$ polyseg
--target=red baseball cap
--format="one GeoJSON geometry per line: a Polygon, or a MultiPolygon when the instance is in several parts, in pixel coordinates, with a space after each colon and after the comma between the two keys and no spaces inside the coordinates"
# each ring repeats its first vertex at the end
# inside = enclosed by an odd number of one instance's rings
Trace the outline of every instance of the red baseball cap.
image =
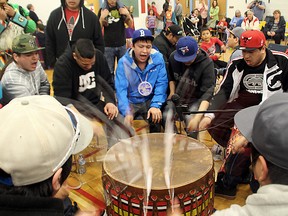
{"type": "Polygon", "coordinates": [[[243,32],[240,37],[240,45],[239,49],[242,50],[246,50],[248,51],[255,50],[255,49],[263,47],[265,44],[266,40],[265,36],[262,31],[256,30],[250,30],[243,32]]]}

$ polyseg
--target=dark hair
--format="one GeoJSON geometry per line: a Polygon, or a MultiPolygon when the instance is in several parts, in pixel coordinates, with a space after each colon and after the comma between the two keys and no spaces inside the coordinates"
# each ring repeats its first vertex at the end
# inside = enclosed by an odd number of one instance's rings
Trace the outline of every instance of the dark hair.
{"type": "Polygon", "coordinates": [[[210,33],[210,29],[208,27],[204,26],[201,30],[201,35],[203,31],[209,31],[210,33]]]}
{"type": "Polygon", "coordinates": [[[28,4],[27,7],[28,11],[29,10],[31,9],[33,5],[32,4],[28,4]]]}
{"type": "Polygon", "coordinates": [[[76,52],[75,53],[83,58],[88,58],[90,59],[94,57],[95,55],[95,48],[93,42],[89,39],[78,39],[74,45],[72,45],[72,52],[76,52]]]}
{"type": "Polygon", "coordinates": [[[217,5],[218,7],[218,1],[217,0],[212,0],[212,6],[214,9],[217,5]],[[216,1],[216,6],[214,8],[214,2],[216,1]]]}
{"type": "Polygon", "coordinates": [[[276,13],[278,13],[281,17],[281,13],[280,10],[276,9],[278,10],[274,10],[273,15],[276,13]]]}
{"type": "Polygon", "coordinates": [[[152,8],[148,10],[148,15],[150,15],[150,11],[152,10],[153,11],[153,15],[154,17],[155,13],[153,9],[152,8]]]}
{"type": "Polygon", "coordinates": [[[200,11],[196,8],[191,11],[192,15],[194,12],[195,11],[197,10],[198,12],[200,11]]]}
{"type": "MultiPolygon", "coordinates": [[[[0,184],[0,194],[13,195],[11,194],[23,196],[29,197],[27,196],[40,197],[50,197],[53,195],[52,180],[53,176],[51,176],[51,177],[41,182],[25,186],[9,186],[2,184],[0,184]]],[[[72,156],[70,156],[68,160],[64,163],[62,167],[62,171],[60,181],[61,186],[68,177],[70,173],[72,165],[72,156]]],[[[1,170],[0,172],[0,176],[6,178],[10,176],[10,175],[1,170]]]]}
{"type": "MultiPolygon", "coordinates": [[[[280,167],[267,160],[264,155],[262,155],[265,159],[268,169],[268,176],[272,184],[277,184],[288,185],[288,170],[280,167]]],[[[252,166],[254,166],[259,156],[261,155],[253,145],[252,146],[252,166]]]]}
{"type": "Polygon", "coordinates": [[[37,23],[37,28],[39,28],[39,30],[44,31],[45,30],[45,26],[41,23],[39,23],[38,25],[37,23]]]}

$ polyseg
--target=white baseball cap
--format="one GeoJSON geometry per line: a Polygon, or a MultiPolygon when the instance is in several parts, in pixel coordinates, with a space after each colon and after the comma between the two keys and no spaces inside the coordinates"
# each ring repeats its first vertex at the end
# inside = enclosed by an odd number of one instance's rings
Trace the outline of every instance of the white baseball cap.
{"type": "Polygon", "coordinates": [[[93,129],[90,121],[80,114],[76,114],[70,109],[61,105],[54,97],[46,95],[31,96],[14,99],[0,110],[0,129],[1,133],[0,140],[0,168],[8,174],[10,174],[13,186],[22,186],[37,183],[47,179],[53,175],[68,159],[71,155],[79,152],[86,148],[92,139],[93,135],[93,129]]]}

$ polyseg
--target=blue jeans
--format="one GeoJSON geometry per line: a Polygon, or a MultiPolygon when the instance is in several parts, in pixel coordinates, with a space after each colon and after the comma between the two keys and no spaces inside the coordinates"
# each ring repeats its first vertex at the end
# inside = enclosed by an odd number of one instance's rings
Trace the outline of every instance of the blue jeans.
{"type": "Polygon", "coordinates": [[[114,79],[115,63],[115,59],[117,59],[117,61],[125,54],[126,50],[126,44],[120,47],[105,47],[105,54],[104,54],[108,64],[110,71],[112,73],[113,81],[114,79]]]}

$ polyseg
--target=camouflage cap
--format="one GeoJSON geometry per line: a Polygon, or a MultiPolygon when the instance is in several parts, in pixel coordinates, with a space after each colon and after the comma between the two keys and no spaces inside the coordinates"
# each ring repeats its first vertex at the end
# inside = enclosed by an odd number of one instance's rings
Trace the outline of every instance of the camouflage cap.
{"type": "Polygon", "coordinates": [[[44,47],[38,47],[36,41],[35,37],[29,34],[22,34],[13,39],[12,48],[13,52],[18,53],[28,53],[44,49],[44,47]]]}

